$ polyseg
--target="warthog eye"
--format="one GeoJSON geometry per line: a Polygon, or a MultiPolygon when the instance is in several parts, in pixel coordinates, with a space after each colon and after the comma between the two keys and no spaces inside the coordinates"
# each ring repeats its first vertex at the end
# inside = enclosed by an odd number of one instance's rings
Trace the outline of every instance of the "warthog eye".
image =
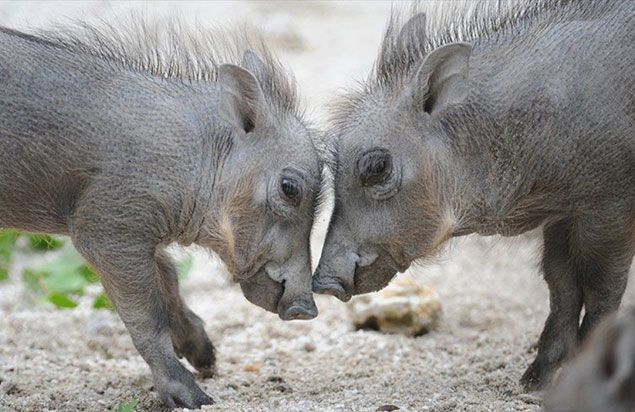
{"type": "Polygon", "coordinates": [[[377,185],[383,183],[390,176],[392,169],[392,158],[389,152],[386,149],[378,148],[365,153],[358,161],[358,167],[360,179],[363,186],[367,187],[377,185]]]}
{"type": "Polygon", "coordinates": [[[301,190],[300,186],[293,178],[283,177],[280,182],[280,190],[284,198],[292,205],[296,206],[300,203],[301,197],[301,190]]]}

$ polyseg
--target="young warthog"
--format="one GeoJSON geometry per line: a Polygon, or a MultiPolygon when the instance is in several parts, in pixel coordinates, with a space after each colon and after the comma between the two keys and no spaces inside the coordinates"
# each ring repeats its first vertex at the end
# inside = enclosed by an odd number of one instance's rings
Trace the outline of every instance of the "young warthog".
{"type": "Polygon", "coordinates": [[[566,365],[547,397],[545,411],[550,412],[629,412],[635,411],[635,309],[631,309],[619,319],[607,319],[592,333],[590,339],[583,345],[582,352],[573,359],[570,364],[566,365]]]}
{"type": "Polygon", "coordinates": [[[226,264],[248,300],[286,319],[310,319],[318,314],[311,293],[309,238],[322,167],[312,142],[312,134],[299,112],[294,83],[261,42],[230,37],[223,43],[210,35],[182,33],[177,24],[159,31],[138,22],[126,29],[92,27],[31,35],[0,27],[0,227],[69,235],[77,249],[100,274],[105,287],[141,355],[150,366],[159,395],[167,405],[193,408],[213,402],[196,384],[193,376],[176,358],[182,353],[197,370],[209,374],[214,370],[214,348],[204,330],[202,321],[185,305],[179,294],[175,267],[163,249],[172,242],[200,245],[215,251],[226,264]]]}
{"type": "Polygon", "coordinates": [[[335,205],[321,260],[313,280],[314,292],[332,294],[343,300],[384,287],[397,272],[405,270],[414,260],[431,256],[451,237],[471,234],[512,236],[543,225],[544,249],[542,268],[550,290],[551,311],[539,341],[537,357],[521,379],[527,389],[540,389],[585,334],[604,316],[615,311],[620,303],[635,248],[635,95],[635,2],[612,0],[566,2],[553,0],[530,6],[509,6],[503,1],[496,10],[487,3],[477,4],[463,21],[452,21],[450,15],[460,12],[442,1],[443,13],[435,23],[447,30],[427,30],[425,14],[416,13],[402,26],[399,14],[391,18],[373,74],[360,91],[349,94],[337,107],[331,133],[334,138],[333,163],[335,205]],[[580,325],[580,315],[583,305],[586,313],[580,325]]]}

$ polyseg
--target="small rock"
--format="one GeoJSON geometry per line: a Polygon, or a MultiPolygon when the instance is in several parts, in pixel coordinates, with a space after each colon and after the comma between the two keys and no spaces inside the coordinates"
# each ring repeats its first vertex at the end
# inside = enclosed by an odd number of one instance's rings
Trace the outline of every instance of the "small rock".
{"type": "Polygon", "coordinates": [[[244,367],[244,371],[248,372],[252,372],[256,373],[260,372],[260,371],[263,366],[263,362],[255,362],[250,364],[249,364],[244,367]]]}
{"type": "Polygon", "coordinates": [[[316,350],[316,346],[315,344],[311,342],[306,342],[303,347],[306,352],[312,352],[316,350]]]}
{"type": "Polygon", "coordinates": [[[543,401],[543,398],[541,393],[539,394],[519,394],[517,398],[527,404],[538,405],[542,405],[543,401]]]}
{"type": "Polygon", "coordinates": [[[19,395],[21,392],[21,390],[16,383],[9,381],[4,381],[0,386],[0,393],[2,393],[8,395],[19,395]]]}
{"type": "Polygon", "coordinates": [[[282,393],[293,392],[292,388],[286,385],[282,385],[282,384],[280,385],[276,385],[272,388],[275,390],[282,393]]]}
{"type": "Polygon", "coordinates": [[[420,336],[437,328],[441,317],[441,303],[437,293],[433,288],[417,285],[411,278],[402,278],[394,281],[381,292],[354,297],[348,304],[349,312],[354,326],[358,329],[368,329],[377,330],[384,333],[398,333],[411,336],[420,336]]]}
{"type": "Polygon", "coordinates": [[[267,377],[267,381],[269,382],[278,383],[283,383],[285,382],[283,378],[279,376],[272,375],[272,376],[267,377]]]}
{"type": "Polygon", "coordinates": [[[389,404],[379,406],[376,410],[376,412],[390,412],[401,409],[395,405],[389,404]]]}
{"type": "Polygon", "coordinates": [[[283,377],[275,375],[271,375],[266,378],[266,382],[273,384],[273,390],[277,390],[276,391],[285,393],[286,392],[292,392],[292,388],[287,384],[283,377]]]}

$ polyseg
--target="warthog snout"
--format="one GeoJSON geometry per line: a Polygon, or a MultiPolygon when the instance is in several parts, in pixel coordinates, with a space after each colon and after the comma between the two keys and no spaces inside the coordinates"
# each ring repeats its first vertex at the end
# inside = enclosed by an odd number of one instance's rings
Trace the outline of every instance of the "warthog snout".
{"type": "Polygon", "coordinates": [[[334,296],[345,302],[351,299],[354,289],[354,279],[359,259],[358,255],[350,251],[351,248],[346,246],[341,242],[335,242],[329,243],[327,238],[327,242],[318,266],[312,280],[312,288],[315,293],[325,294],[334,296]]]}
{"type": "Polygon", "coordinates": [[[336,278],[326,275],[322,275],[319,267],[313,279],[312,286],[313,292],[320,294],[324,294],[334,296],[340,300],[345,302],[351,299],[351,293],[347,291],[340,281],[336,278]]]}
{"type": "Polygon", "coordinates": [[[300,296],[287,305],[284,305],[282,300],[278,310],[278,314],[282,320],[309,320],[314,318],[317,316],[318,312],[315,302],[311,293],[308,293],[300,296]]]}
{"type": "Polygon", "coordinates": [[[265,271],[261,271],[254,276],[240,282],[241,289],[245,297],[252,303],[270,312],[277,313],[282,320],[307,320],[315,318],[318,313],[312,294],[308,292],[295,293],[294,288],[287,285],[286,282],[279,282],[270,278],[265,271]]]}

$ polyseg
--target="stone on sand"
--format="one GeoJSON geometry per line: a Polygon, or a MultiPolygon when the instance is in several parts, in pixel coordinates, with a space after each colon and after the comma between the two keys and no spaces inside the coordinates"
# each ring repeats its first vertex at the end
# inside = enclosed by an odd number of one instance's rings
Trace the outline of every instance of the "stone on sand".
{"type": "Polygon", "coordinates": [[[370,329],[379,331],[383,333],[396,333],[411,336],[419,336],[434,330],[438,327],[442,313],[440,300],[436,291],[432,288],[420,285],[410,278],[398,278],[381,291],[355,297],[348,303],[349,314],[354,325],[357,329],[370,329]]]}

